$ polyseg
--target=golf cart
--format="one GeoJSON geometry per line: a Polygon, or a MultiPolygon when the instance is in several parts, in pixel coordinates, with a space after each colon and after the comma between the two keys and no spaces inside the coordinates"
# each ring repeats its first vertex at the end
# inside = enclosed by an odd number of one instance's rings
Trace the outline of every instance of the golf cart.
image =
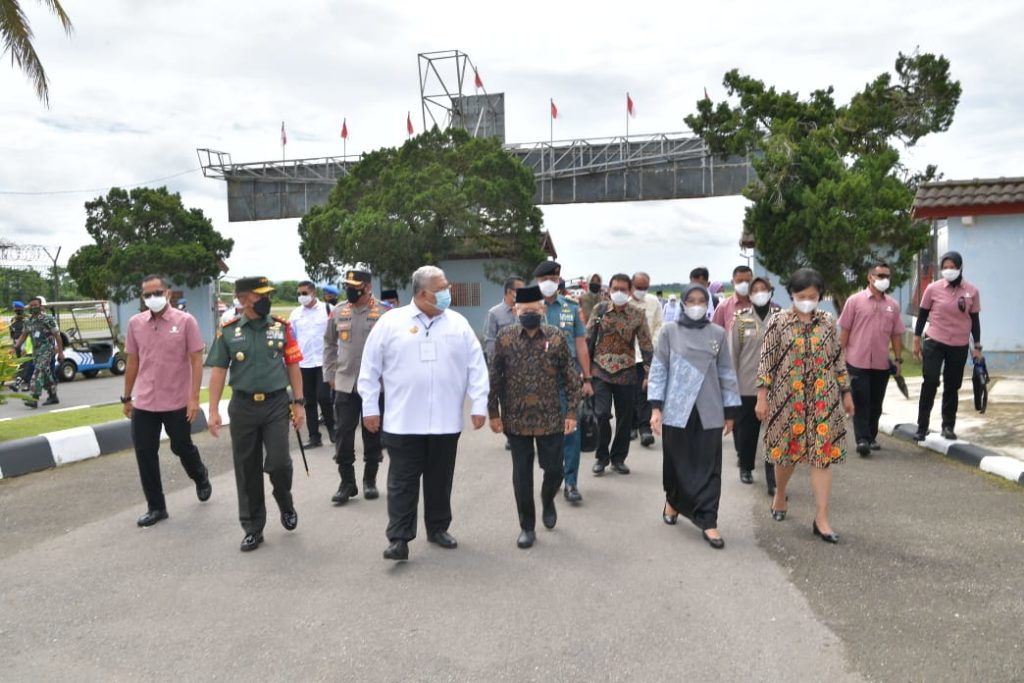
{"type": "Polygon", "coordinates": [[[94,377],[102,370],[108,370],[115,375],[124,375],[127,360],[121,350],[115,327],[111,319],[109,302],[101,300],[86,301],[48,302],[44,307],[55,318],[62,337],[65,358],[57,368],[58,380],[71,382],[79,371],[88,378],[94,377]]]}

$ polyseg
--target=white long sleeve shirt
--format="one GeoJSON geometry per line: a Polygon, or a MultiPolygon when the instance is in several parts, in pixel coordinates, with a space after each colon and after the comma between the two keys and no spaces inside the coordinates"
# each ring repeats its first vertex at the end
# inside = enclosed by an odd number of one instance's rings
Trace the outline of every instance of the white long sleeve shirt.
{"type": "Polygon", "coordinates": [[[471,414],[486,416],[489,387],[488,372],[479,340],[466,319],[458,313],[449,309],[432,319],[413,303],[393,310],[380,318],[368,336],[362,356],[357,388],[362,400],[364,417],[378,415],[378,401],[382,379],[386,402],[381,430],[394,434],[412,435],[461,433],[463,426],[464,399],[468,395],[471,401],[471,414]]]}
{"type": "MultiPolygon", "coordinates": [[[[656,343],[663,323],[663,314],[662,305],[659,301],[656,296],[648,293],[642,301],[637,301],[635,297],[631,300],[634,304],[644,309],[652,341],[656,343]]],[[[635,357],[638,362],[642,360],[642,356],[638,341],[635,345],[635,357]]]]}
{"type": "Polygon", "coordinates": [[[299,306],[292,311],[289,318],[292,331],[302,351],[303,359],[299,363],[300,368],[314,368],[323,366],[324,338],[329,313],[325,302],[319,300],[311,307],[299,306]]]}

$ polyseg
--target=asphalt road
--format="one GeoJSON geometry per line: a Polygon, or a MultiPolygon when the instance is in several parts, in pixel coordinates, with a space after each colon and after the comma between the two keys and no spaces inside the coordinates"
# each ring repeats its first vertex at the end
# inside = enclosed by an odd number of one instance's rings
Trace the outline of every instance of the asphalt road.
{"type": "Polygon", "coordinates": [[[295,532],[285,532],[273,516],[259,551],[241,554],[229,443],[202,435],[198,443],[215,477],[213,498],[198,504],[193,487],[169,455],[163,460],[170,519],[144,531],[133,524],[144,508],[132,454],[126,453],[0,482],[0,646],[4,652],[3,677],[9,680],[211,680],[576,680],[995,681],[1024,679],[1020,624],[1024,624],[1024,491],[889,439],[871,460],[852,459],[836,470],[832,523],[843,539],[839,546],[826,545],[811,535],[812,507],[806,470],[794,477],[788,519],[772,522],[763,485],[741,486],[728,445],[720,527],[727,543],[724,551],[711,550],[687,522],[668,528],[661,521],[660,450],[633,448],[630,476],[582,474],[583,505],[576,509],[560,503],[556,530],[539,529],[537,546],[519,551],[508,457],[499,438],[483,431],[463,434],[453,495],[455,551],[441,550],[417,538],[407,564],[383,562],[385,501],[356,500],[339,509],[328,502],[338,482],[328,448],[309,451],[312,478],[296,469],[295,494],[301,523],[295,532]]]}

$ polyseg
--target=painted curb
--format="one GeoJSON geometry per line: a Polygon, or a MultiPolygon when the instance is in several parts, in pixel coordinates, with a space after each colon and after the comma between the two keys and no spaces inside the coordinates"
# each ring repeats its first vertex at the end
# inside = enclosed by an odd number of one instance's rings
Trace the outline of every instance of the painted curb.
{"type": "Polygon", "coordinates": [[[1000,454],[990,449],[964,441],[952,441],[942,438],[940,434],[930,433],[924,441],[916,442],[914,438],[918,425],[911,423],[894,424],[893,420],[887,422],[884,415],[879,424],[879,430],[888,433],[895,438],[916,443],[921,447],[941,454],[969,466],[976,467],[986,472],[1024,486],[1024,461],[1000,454]]]}

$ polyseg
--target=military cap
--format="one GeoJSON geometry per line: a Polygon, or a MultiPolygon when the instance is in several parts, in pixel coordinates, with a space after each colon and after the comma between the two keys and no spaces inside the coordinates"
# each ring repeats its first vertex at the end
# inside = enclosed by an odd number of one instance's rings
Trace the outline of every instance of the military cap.
{"type": "Polygon", "coordinates": [[[371,281],[371,273],[367,271],[355,270],[350,270],[345,273],[344,283],[349,286],[358,287],[371,281]]]}
{"type": "Polygon", "coordinates": [[[560,275],[561,266],[558,262],[551,260],[544,260],[535,269],[533,275],[537,277],[552,275],[560,275]]]}
{"type": "Polygon", "coordinates": [[[258,294],[265,294],[275,291],[275,288],[271,286],[270,281],[265,277],[244,277],[235,281],[235,292],[238,293],[250,292],[258,294]]]}
{"type": "Polygon", "coordinates": [[[543,300],[544,298],[539,287],[535,285],[515,289],[516,296],[515,303],[531,303],[543,300]]]}
{"type": "Polygon", "coordinates": [[[25,304],[21,301],[19,300],[15,300],[12,305],[14,309],[24,308],[25,304]]]}
{"type": "Polygon", "coordinates": [[[385,300],[389,299],[397,299],[398,295],[397,290],[391,289],[385,289],[381,291],[380,298],[385,300]]]}
{"type": "Polygon", "coordinates": [[[329,294],[338,295],[339,291],[338,287],[329,284],[322,287],[324,293],[329,294]]]}

